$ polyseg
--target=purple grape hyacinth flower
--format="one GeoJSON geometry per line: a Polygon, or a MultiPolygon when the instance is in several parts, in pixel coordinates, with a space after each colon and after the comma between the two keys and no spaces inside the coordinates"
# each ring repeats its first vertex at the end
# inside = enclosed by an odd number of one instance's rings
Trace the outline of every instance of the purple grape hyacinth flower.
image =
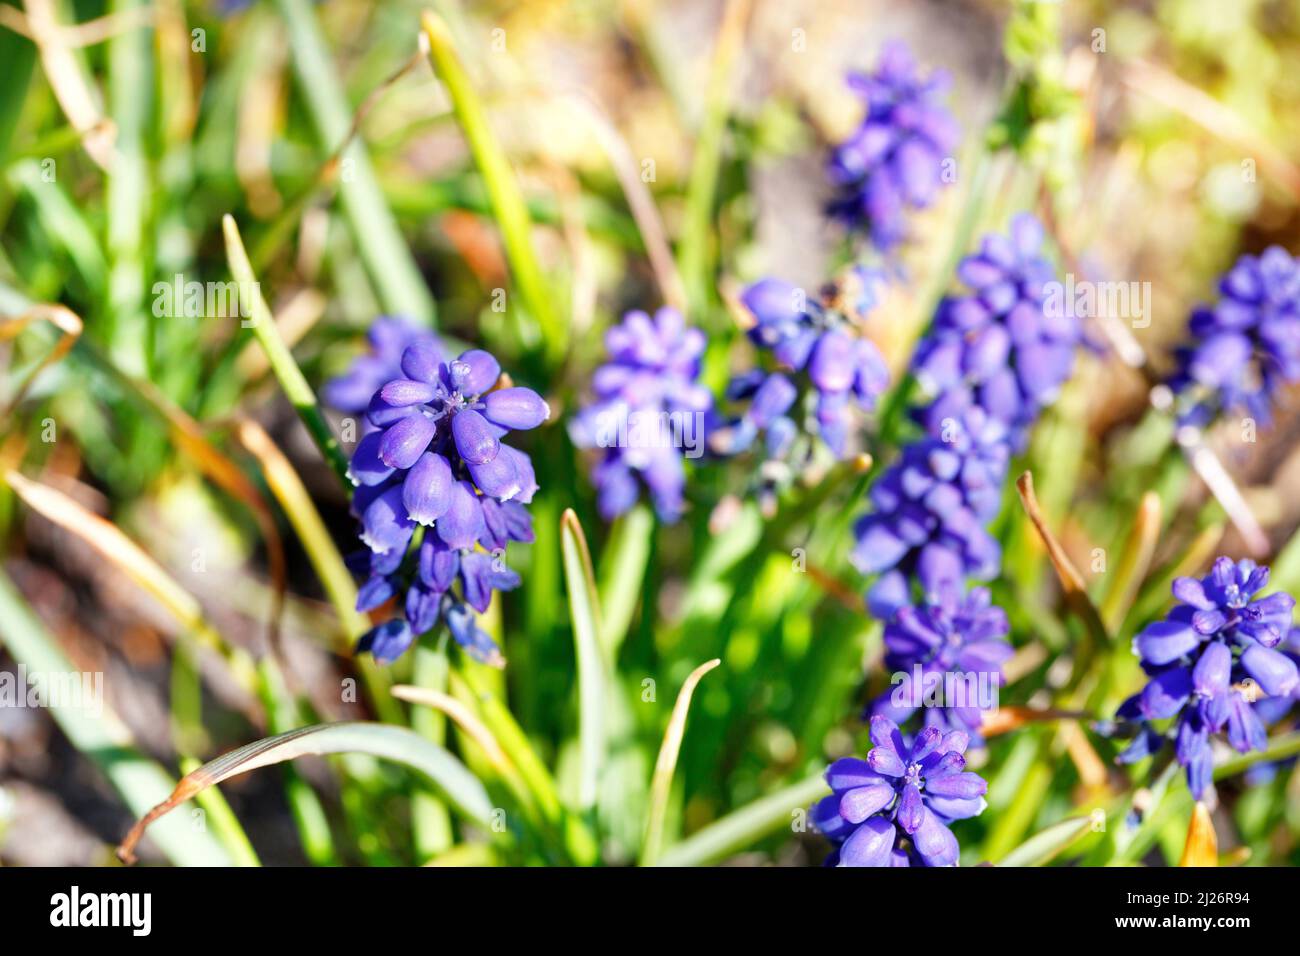
{"type": "Polygon", "coordinates": [[[818,300],[809,300],[803,290],[786,281],[768,277],[747,288],[740,298],[755,320],[747,335],[772,367],[755,368],[735,376],[727,388],[728,400],[745,405],[740,414],[715,432],[710,446],[720,455],[735,455],[749,450],[762,438],[764,493],[769,494],[813,458],[817,437],[837,460],[847,456],[858,414],[872,410],[888,383],[888,368],[879,350],[862,328],[863,321],[883,293],[883,278],[877,273],[857,266],[823,290],[818,300]]]}
{"type": "Polygon", "coordinates": [[[975,773],[964,771],[968,734],[959,730],[943,733],[935,726],[921,730],[909,746],[895,723],[879,715],[871,720],[870,735],[874,746],[865,759],[841,758],[830,765],[825,776],[833,792],[813,806],[811,814],[814,826],[837,846],[827,861],[828,865],[873,867],[918,865],[931,866],[957,866],[961,847],[947,824],[979,815],[985,807],[986,782],[975,773]]]}
{"type": "Polygon", "coordinates": [[[538,488],[530,458],[502,441],[513,431],[534,429],[549,417],[549,407],[537,393],[524,387],[497,387],[502,370],[490,353],[472,349],[444,362],[435,343],[419,339],[401,354],[399,375],[377,389],[366,412],[373,429],[356,446],[348,474],[358,487],[351,504],[370,554],[355,570],[370,575],[359,590],[357,610],[370,611],[394,597],[403,596],[404,623],[387,622],[366,635],[359,646],[387,663],[399,655],[420,635],[444,619],[454,639],[477,659],[500,664],[501,656],[470,610],[485,611],[493,591],[516,588],[519,576],[503,564],[502,554],[509,541],[532,541],[533,533],[526,506],[538,488]]]}
{"type": "Polygon", "coordinates": [[[1178,369],[1168,383],[1178,397],[1180,421],[1204,428],[1222,413],[1239,413],[1253,418],[1265,426],[1271,423],[1272,396],[1282,384],[1300,382],[1300,263],[1281,247],[1272,246],[1259,256],[1243,255],[1219,282],[1220,302],[1201,306],[1193,311],[1188,328],[1190,343],[1176,350],[1178,369]]]}
{"type": "Polygon", "coordinates": [[[1009,236],[993,234],[983,237],[979,252],[962,260],[957,274],[972,292],[942,300],[930,332],[918,348],[912,365],[915,375],[934,400],[919,416],[924,426],[934,434],[944,421],[975,405],[1007,425],[1013,447],[1022,445],[1026,429],[1052,400],[1072,372],[1075,350],[1083,338],[1078,321],[1067,309],[1047,308],[1048,284],[1053,281],[1054,268],[1042,255],[1043,229],[1034,216],[1019,213],[1011,222],[1009,236]]]}
{"type": "Polygon", "coordinates": [[[974,739],[978,734],[986,711],[997,708],[997,689],[1003,682],[1002,666],[1014,651],[1006,639],[1010,626],[1004,609],[992,604],[990,592],[984,587],[972,587],[964,597],[955,585],[947,584],[926,603],[901,607],[884,628],[885,666],[894,675],[892,688],[872,703],[871,712],[902,724],[919,709],[924,712],[924,725],[969,731],[974,739]]]}
{"type": "Polygon", "coordinates": [[[919,582],[923,595],[940,595],[946,587],[961,586],[966,579],[990,580],[997,574],[1001,560],[1000,545],[984,527],[997,513],[1006,466],[1006,448],[998,424],[972,409],[954,433],[952,442],[929,436],[905,447],[899,459],[876,480],[868,495],[874,510],[858,518],[854,528],[856,544],[849,558],[861,573],[880,575],[867,593],[867,607],[875,617],[887,622],[898,609],[913,602],[911,580],[919,582]]]}
{"type": "MultiPolygon", "coordinates": [[[[435,334],[427,328],[405,317],[381,316],[374,321],[367,332],[369,351],[353,359],[345,372],[326,383],[321,393],[327,404],[341,412],[360,413],[367,409],[376,391],[387,382],[401,375],[401,358],[406,348],[417,342],[428,342],[440,351],[441,347],[435,334]]],[[[366,420],[366,427],[373,428],[366,420]]]]}
{"type": "Polygon", "coordinates": [[[1283,591],[1255,599],[1268,582],[1269,570],[1247,559],[1236,561],[1221,556],[1205,578],[1178,577],[1171,588],[1179,602],[1165,619],[1149,625],[1134,638],[1134,647],[1150,680],[1144,689],[1120,706],[1118,718],[1136,729],[1136,738],[1119,757],[1120,762],[1133,762],[1155,753],[1172,733],[1177,761],[1185,769],[1190,790],[1198,799],[1211,786],[1213,769],[1210,736],[1226,730],[1228,743],[1241,753],[1266,747],[1265,727],[1253,705],[1254,693],[1248,680],[1270,697],[1288,697],[1300,682],[1295,660],[1275,649],[1291,631],[1295,600],[1283,591]],[[1169,731],[1159,733],[1151,723],[1171,719],[1169,731]]]}
{"type": "Polygon", "coordinates": [[[952,181],[943,176],[944,162],[950,158],[959,136],[956,122],[942,102],[950,86],[949,74],[941,69],[923,77],[910,51],[899,40],[886,43],[873,73],[849,75],[848,84],[865,102],[865,115],[859,128],[832,151],[827,173],[836,191],[829,212],[852,228],[866,230],[877,247],[888,251],[906,237],[905,211],[930,206],[942,185],[952,181]]]}
{"type": "Polygon", "coordinates": [[[627,313],[621,323],[609,329],[604,339],[609,361],[597,369],[592,378],[593,401],[570,422],[570,436],[577,447],[604,449],[592,472],[600,513],[607,521],[631,509],[639,495],[638,477],[648,490],[656,511],[663,521],[674,522],[683,511],[685,480],[684,459],[702,456],[714,398],[698,380],[706,341],[702,331],[688,326],[680,311],[664,306],[652,317],[640,310],[627,313]]]}

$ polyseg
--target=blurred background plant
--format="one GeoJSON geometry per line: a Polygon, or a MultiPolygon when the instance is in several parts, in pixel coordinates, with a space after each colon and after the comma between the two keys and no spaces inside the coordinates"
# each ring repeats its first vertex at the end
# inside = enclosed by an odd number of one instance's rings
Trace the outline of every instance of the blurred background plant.
{"type": "MultiPolygon", "coordinates": [[[[1149,327],[1087,327],[1094,342],[1010,469],[1032,472],[1050,553],[1008,480],[993,529],[1005,557],[991,593],[1011,618],[1002,707],[967,760],[989,784],[985,813],[959,824],[963,862],[1179,863],[1200,817],[1181,779],[1162,767],[1114,765],[1120,747],[1091,730],[1144,682],[1129,638],[1172,606],[1172,577],[1205,573],[1217,553],[1271,562],[1270,590],[1300,591],[1299,421],[1282,393],[1269,430],[1227,421],[1184,443],[1153,396],[1195,303],[1215,299],[1214,282],[1241,253],[1297,246],[1297,2],[1160,0],[1145,4],[993,2],[623,2],[455,3],[367,3],[0,0],[0,473],[0,671],[104,673],[104,709],[0,707],[0,861],[102,864],[131,825],[201,761],[295,727],[349,723],[284,739],[270,753],[282,766],[231,778],[149,829],[140,856],[155,863],[388,864],[820,862],[829,845],[803,822],[830,760],[867,751],[862,708],[888,688],[881,623],[866,615],[848,551],[865,489],[895,454],[915,388],[905,370],[959,259],[1025,209],[1046,223],[1053,265],[1082,279],[1150,282],[1149,327]],[[924,69],[947,68],[960,135],[953,182],[915,215],[865,327],[893,373],[859,455],[806,468],[768,509],[747,498],[745,465],[689,463],[683,519],[664,524],[643,500],[608,524],[565,424],[586,398],[605,332],[629,310],[674,306],[709,337],[699,378],[719,397],[732,374],[754,365],[740,291],[769,274],[813,290],[862,255],[827,218],[826,154],[861,122],[862,103],[843,76],[873,66],[886,37],[904,40],[924,69]],[[510,663],[500,672],[451,652],[435,632],[388,669],[351,653],[368,620],[340,554],[355,531],[339,472],[362,433],[355,409],[324,409],[313,394],[366,350],[365,333],[380,314],[400,315],[456,346],[483,347],[551,406],[549,422],[517,438],[537,467],[533,544],[509,548],[523,586],[495,599],[481,620],[510,663]],[[235,280],[241,313],[211,298],[235,280]]],[[[1300,862],[1296,736],[1281,713],[1269,749],[1219,763],[1219,802],[1204,808],[1224,862],[1300,862]]]]}

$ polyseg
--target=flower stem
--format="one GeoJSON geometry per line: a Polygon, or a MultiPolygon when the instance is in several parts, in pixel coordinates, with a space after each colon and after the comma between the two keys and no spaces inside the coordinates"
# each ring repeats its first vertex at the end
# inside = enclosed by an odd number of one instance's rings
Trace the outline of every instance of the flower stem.
{"type": "Polygon", "coordinates": [[[234,218],[228,214],[223,217],[223,230],[231,273],[238,284],[241,298],[246,297],[253,334],[262,346],[285,395],[293,405],[318,447],[346,490],[350,493],[351,483],[347,476],[348,461],[319,407],[315,394],[280,335],[254,274],[234,218]]]}

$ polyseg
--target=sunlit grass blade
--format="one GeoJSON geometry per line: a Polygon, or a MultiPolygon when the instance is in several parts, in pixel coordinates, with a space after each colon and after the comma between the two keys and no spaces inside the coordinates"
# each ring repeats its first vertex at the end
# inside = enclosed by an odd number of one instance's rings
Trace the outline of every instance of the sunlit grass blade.
{"type": "Polygon", "coordinates": [[[49,486],[28,479],[15,471],[5,473],[4,480],[28,506],[87,543],[106,560],[120,569],[133,581],[161,603],[181,626],[182,635],[193,638],[197,644],[217,653],[225,662],[243,690],[255,698],[258,686],[256,667],[248,653],[241,648],[228,644],[207,621],[197,600],[168,574],[157,562],[116,526],[85,508],[67,495],[49,486]]]}
{"type": "Polygon", "coordinates": [[[35,60],[35,48],[31,42],[10,29],[0,29],[0,62],[6,63],[6,82],[0,85],[0,160],[5,160],[10,156],[9,148],[27,100],[27,92],[35,60]]]}
{"type": "MultiPolygon", "coordinates": [[[[343,149],[342,160],[348,167],[348,181],[339,196],[359,253],[386,310],[432,325],[436,314],[435,304],[381,191],[363,143],[354,140],[343,149]]],[[[353,113],[339,79],[339,69],[326,44],[310,0],[277,0],[276,5],[288,29],[293,65],[299,87],[323,149],[328,152],[337,149],[351,130],[353,113]]]]}
{"type": "Polygon", "coordinates": [[[600,609],[587,542],[576,514],[567,508],[561,519],[561,546],[578,672],[580,763],[578,805],[581,810],[589,810],[595,806],[607,748],[605,715],[608,696],[609,667],[600,644],[600,609]]]}
{"type": "Polygon", "coordinates": [[[39,225],[54,246],[66,253],[91,296],[99,297],[107,285],[108,265],[95,231],[58,180],[51,181],[41,163],[33,159],[16,163],[7,171],[6,177],[11,188],[31,201],[39,225]]]}
{"type": "Polygon", "coordinates": [[[1160,497],[1156,493],[1148,491],[1143,497],[1136,512],[1129,537],[1120,556],[1100,611],[1103,621],[1110,632],[1114,633],[1130,609],[1149,570],[1162,525],[1162,506],[1160,497]]]}
{"type": "Polygon", "coordinates": [[[805,810],[811,803],[829,791],[820,772],[740,808],[699,830],[686,839],[668,848],[656,861],[659,866],[696,866],[711,863],[751,845],[763,838],[795,823],[797,811],[805,810]]]}
{"type": "Polygon", "coordinates": [[[1203,802],[1197,801],[1194,806],[1188,828],[1184,849],[1178,865],[1182,867],[1212,867],[1218,865],[1218,846],[1217,837],[1209,810],[1203,802]]]}
{"type": "MultiPolygon", "coordinates": [[[[60,338],[24,384],[31,384],[37,372],[76,348],[75,357],[88,362],[119,386],[127,398],[166,424],[177,449],[217,485],[250,510],[265,542],[274,598],[269,617],[269,632],[274,645],[287,586],[286,558],[278,526],[262,493],[240,468],[209,439],[203,427],[150,380],[128,375],[81,337],[83,324],[79,316],[59,304],[36,304],[16,295],[27,309],[17,317],[0,320],[0,341],[17,334],[33,322],[44,318],[60,332],[60,338]]],[[[11,403],[16,405],[24,391],[21,387],[11,403]]]]}
{"type": "Polygon", "coordinates": [[[489,124],[480,99],[472,86],[456,51],[453,37],[444,20],[432,11],[425,11],[422,18],[423,34],[428,43],[431,64],[446,89],[476,165],[482,175],[512,274],[526,311],[537,327],[546,356],[553,362],[563,355],[567,342],[567,327],[552,305],[552,296],[536,256],[531,235],[532,223],[515,175],[489,124]]]}
{"type": "Polygon", "coordinates": [[[639,504],[615,520],[610,532],[607,546],[602,556],[599,578],[599,598],[602,615],[601,642],[609,661],[615,661],[641,596],[642,586],[649,562],[655,525],[653,513],[645,504],[639,504]]]}
{"type": "MultiPolygon", "coordinates": [[[[1171,591],[1172,582],[1178,577],[1194,575],[1209,565],[1216,554],[1225,529],[1224,524],[1218,523],[1205,528],[1197,535],[1182,554],[1168,563],[1157,573],[1151,575],[1141,590],[1117,635],[1122,637],[1136,630],[1174,600],[1171,591]]],[[[1270,579],[1270,588],[1277,584],[1276,561],[1273,575],[1270,579]]]]}
{"type": "MultiPolygon", "coordinates": [[[[154,100],[152,30],[143,28],[123,30],[108,41],[108,112],[113,124],[112,161],[107,167],[106,202],[107,224],[106,249],[109,265],[106,308],[103,316],[109,328],[109,350],[115,364],[130,375],[142,375],[153,369],[155,339],[145,308],[146,261],[152,258],[151,234],[145,227],[155,201],[149,190],[146,156],[149,109],[154,100]]],[[[129,17],[143,4],[143,0],[109,0],[109,13],[129,17]]]]}
{"type": "Polygon", "coordinates": [[[1214,778],[1218,780],[1237,775],[1258,764],[1277,762],[1300,754],[1300,731],[1294,731],[1287,734],[1271,738],[1266,749],[1262,751],[1254,751],[1243,754],[1237,754],[1225,760],[1214,768],[1214,778]]]}
{"type": "Polygon", "coordinates": [[[339,640],[332,642],[335,649],[346,652],[369,627],[367,617],[355,610],[357,595],[355,583],[305,486],[290,462],[258,423],[248,418],[240,418],[236,425],[236,434],[239,440],[259,462],[268,486],[289,519],[340,622],[339,640]]]}
{"type": "MultiPolygon", "coordinates": [[[[139,752],[130,733],[115,713],[106,707],[98,714],[75,707],[52,707],[50,714],[73,746],[99,768],[133,813],[141,814],[167,795],[174,785],[172,778],[159,765],[139,752]]],[[[32,672],[73,674],[78,671],[2,570],[0,574],[0,640],[14,659],[32,672]]],[[[194,831],[186,821],[178,818],[162,822],[154,834],[157,845],[174,864],[189,866],[229,866],[232,858],[210,832],[194,831]]]]}
{"type": "Polygon", "coordinates": [[[989,859],[1001,859],[1020,843],[1030,831],[1052,783],[1053,770],[1049,762],[1053,758],[1044,740],[1039,739],[1035,759],[1029,765],[1008,804],[1002,808],[993,820],[991,829],[985,844],[985,851],[989,859]]]}
{"type": "Polygon", "coordinates": [[[696,137],[687,187],[685,213],[678,250],[678,261],[689,305],[703,320],[708,314],[706,306],[715,296],[712,290],[712,272],[717,252],[711,245],[715,240],[714,218],[722,150],[731,100],[731,93],[737,82],[735,62],[743,47],[745,30],[752,4],[750,0],[727,0],[714,49],[709,79],[704,100],[704,115],[696,137]]]}
{"type": "Polygon", "coordinates": [[[1037,833],[1009,852],[996,863],[1000,867],[1033,867],[1045,865],[1092,829],[1093,820],[1089,817],[1075,817],[1054,824],[1037,833]]]}
{"type": "Polygon", "coordinates": [[[248,306],[253,334],[261,344],[284,393],[294,407],[320,450],[344,487],[350,491],[351,483],[347,477],[348,461],[319,407],[315,394],[280,335],[252,269],[234,217],[227,215],[222,219],[226,250],[232,275],[238,284],[241,301],[248,306]]]}
{"type": "Polygon", "coordinates": [[[453,755],[406,728],[374,723],[345,722],[301,728],[251,743],[221,756],[182,778],[170,796],[144,814],[132,828],[118,848],[118,855],[126,863],[134,862],[134,848],[152,823],[203,790],[230,778],[256,769],[309,755],[360,753],[401,763],[416,769],[431,779],[456,809],[472,822],[488,829],[493,806],[485,788],[453,755]]]}
{"type": "Polygon", "coordinates": [[[503,774],[514,770],[508,758],[493,734],[469,708],[455,698],[445,693],[424,687],[405,685],[394,685],[390,692],[398,699],[437,710],[453,720],[482,750],[492,766],[503,774]]]}
{"type": "Polygon", "coordinates": [[[451,687],[456,694],[472,701],[484,725],[492,733],[513,766],[518,769],[521,780],[527,790],[529,801],[537,806],[544,821],[561,834],[568,857],[578,865],[592,865],[597,862],[599,851],[595,836],[585,820],[565,810],[560,800],[554,777],[537,754],[524,731],[500,697],[490,690],[471,667],[451,672],[451,687]]]}
{"type": "Polygon", "coordinates": [[[652,865],[660,854],[664,837],[664,828],[671,791],[673,776],[684,733],[691,699],[696,687],[705,674],[722,663],[720,659],[714,659],[695,668],[687,678],[679,692],[662,741],[652,780],[646,832],[641,855],[641,865],[652,865]]]}

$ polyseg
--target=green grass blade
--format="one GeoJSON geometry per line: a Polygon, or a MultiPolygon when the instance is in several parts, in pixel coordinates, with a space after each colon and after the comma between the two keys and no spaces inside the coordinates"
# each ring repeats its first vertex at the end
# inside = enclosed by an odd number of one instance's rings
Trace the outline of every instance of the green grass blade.
{"type": "MultiPolygon", "coordinates": [[[[0,87],[0,161],[9,155],[9,147],[25,105],[36,55],[35,46],[27,39],[8,29],[0,29],[0,61],[5,64],[6,80],[0,87]]],[[[19,5],[13,0],[0,0],[1,3],[16,10],[19,5]]]]}
{"type": "MultiPolygon", "coordinates": [[[[114,124],[113,159],[107,179],[107,250],[109,265],[106,317],[112,330],[109,349],[115,365],[132,375],[143,375],[152,366],[151,348],[152,336],[145,310],[146,252],[146,222],[151,206],[145,150],[145,136],[149,109],[153,100],[151,31],[138,26],[121,31],[108,42],[108,113],[114,124]]],[[[109,5],[110,15],[131,17],[142,0],[114,0],[109,5]]]]}
{"type": "Polygon", "coordinates": [[[686,290],[687,300],[692,309],[702,312],[714,297],[712,290],[712,273],[716,251],[712,246],[715,234],[714,221],[720,160],[733,88],[736,82],[735,61],[742,47],[751,0],[728,0],[714,52],[705,104],[705,114],[696,140],[687,188],[684,219],[678,253],[678,264],[686,290]]]}
{"type": "MultiPolygon", "coordinates": [[[[437,309],[379,186],[363,144],[354,140],[342,151],[342,160],[348,170],[348,179],[338,193],[357,248],[386,311],[408,316],[433,326],[437,309]]],[[[350,132],[353,113],[340,82],[338,66],[330,56],[310,0],[277,0],[277,7],[288,28],[294,71],[323,150],[331,154],[350,132]]]]}
{"type": "Polygon", "coordinates": [[[96,296],[101,295],[106,285],[108,267],[94,231],[58,181],[46,182],[41,164],[34,159],[15,163],[8,171],[7,178],[10,185],[31,201],[41,227],[54,245],[63,249],[84,281],[90,294],[96,296]]]}
{"type": "Polygon", "coordinates": [[[644,504],[638,504],[615,521],[611,529],[608,545],[602,558],[599,579],[599,597],[602,614],[601,642],[609,661],[615,661],[641,596],[642,584],[647,570],[652,548],[655,521],[652,511],[644,504]]]}
{"type": "Polygon", "coordinates": [[[349,493],[352,486],[347,476],[348,460],[321,411],[313,391],[280,334],[260,289],[233,216],[227,215],[223,219],[225,245],[231,273],[238,285],[241,304],[247,306],[253,333],[263,348],[283,391],[301,418],[324,457],[349,493]]]}
{"type": "Polygon", "coordinates": [[[515,175],[488,122],[481,102],[471,83],[457,54],[453,38],[445,21],[432,11],[426,11],[422,18],[423,32],[428,42],[431,64],[447,91],[476,165],[482,176],[513,276],[527,313],[537,325],[545,355],[553,362],[564,354],[568,329],[552,305],[552,297],[537,259],[531,237],[532,223],[515,175]]]}
{"type": "Polygon", "coordinates": [[[1091,830],[1093,820],[1089,817],[1075,817],[1060,822],[1044,829],[1028,839],[1005,855],[996,865],[1002,867],[1034,867],[1044,865],[1073,843],[1091,830]]]}
{"type": "Polygon", "coordinates": [[[791,825],[796,810],[804,809],[828,791],[822,772],[818,772],[733,812],[696,832],[686,839],[666,850],[656,863],[660,866],[695,866],[708,864],[751,845],[766,836],[791,825]]]}
{"type": "MultiPolygon", "coordinates": [[[[51,715],[74,747],[101,770],[134,814],[142,814],[172,791],[173,781],[163,768],[136,749],[128,729],[107,706],[99,716],[77,708],[52,708],[51,715]]],[[[16,661],[33,673],[76,673],[73,665],[9,579],[0,570],[0,640],[16,661]]],[[[193,830],[186,821],[179,817],[164,821],[153,834],[155,842],[174,864],[188,866],[229,866],[232,858],[211,833],[193,830]]]]}
{"type": "Polygon", "coordinates": [[[243,773],[309,755],[363,754],[404,764],[423,773],[445,794],[451,804],[470,820],[485,828],[490,828],[493,805],[483,784],[453,755],[407,728],[375,723],[343,722],[300,728],[248,744],[211,761],[182,779],[171,795],[142,816],[119,848],[119,856],[126,862],[132,862],[134,847],[149,825],[206,788],[243,773]]]}
{"type": "Polygon", "coordinates": [[[561,545],[578,671],[580,763],[578,807],[586,812],[595,806],[607,749],[605,712],[608,699],[608,665],[599,641],[600,625],[600,609],[586,540],[576,514],[568,508],[561,518],[561,545]]]}
{"type": "Polygon", "coordinates": [[[690,703],[696,687],[705,674],[722,663],[720,659],[714,659],[701,665],[691,672],[680,690],[661,744],[652,781],[646,833],[641,856],[641,865],[651,865],[660,856],[664,835],[664,828],[671,791],[672,781],[685,729],[690,703]]]}

